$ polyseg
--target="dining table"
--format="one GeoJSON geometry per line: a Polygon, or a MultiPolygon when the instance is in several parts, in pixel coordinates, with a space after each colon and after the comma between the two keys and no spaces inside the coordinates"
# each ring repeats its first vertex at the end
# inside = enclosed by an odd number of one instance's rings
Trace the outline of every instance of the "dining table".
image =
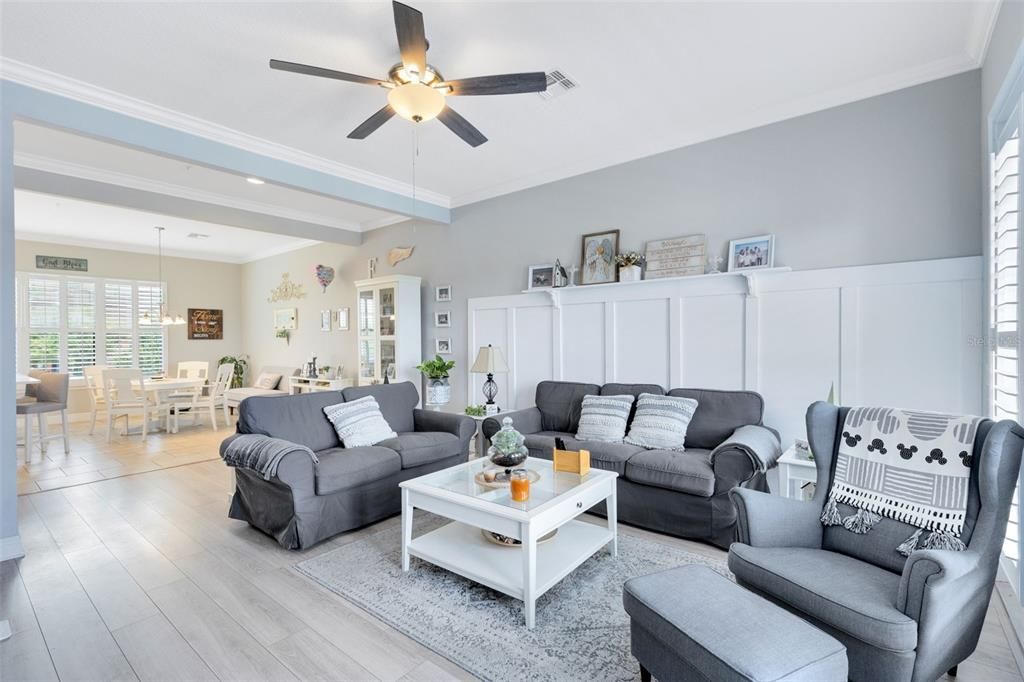
{"type": "MultiPolygon", "coordinates": [[[[206,379],[199,378],[158,377],[160,378],[144,378],[142,382],[136,381],[131,382],[136,390],[142,390],[155,402],[166,401],[167,396],[176,393],[199,389],[200,391],[206,384],[206,379]]],[[[126,431],[123,435],[127,435],[141,433],[141,427],[135,427],[126,431]]]]}

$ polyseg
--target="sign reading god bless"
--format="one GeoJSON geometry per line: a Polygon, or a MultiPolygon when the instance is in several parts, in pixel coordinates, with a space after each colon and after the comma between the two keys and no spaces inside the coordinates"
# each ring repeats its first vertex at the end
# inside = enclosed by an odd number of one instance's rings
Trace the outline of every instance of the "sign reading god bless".
{"type": "Polygon", "coordinates": [[[221,340],[223,336],[223,309],[188,309],[187,325],[187,335],[189,340],[221,340]]]}
{"type": "Polygon", "coordinates": [[[77,258],[61,257],[42,255],[35,255],[36,269],[84,272],[88,272],[88,260],[83,258],[77,258]]]}

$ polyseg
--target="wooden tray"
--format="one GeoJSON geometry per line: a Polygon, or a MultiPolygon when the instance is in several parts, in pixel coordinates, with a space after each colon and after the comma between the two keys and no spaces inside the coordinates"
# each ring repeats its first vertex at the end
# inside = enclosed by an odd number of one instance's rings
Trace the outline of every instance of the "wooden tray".
{"type": "MultiPolygon", "coordinates": [[[[475,474],[474,478],[477,483],[482,486],[493,489],[504,488],[508,488],[510,484],[507,479],[503,480],[497,478],[493,481],[489,482],[484,479],[483,474],[483,470],[475,474]]],[[[528,475],[528,480],[532,483],[539,481],[541,477],[538,471],[527,469],[528,475]]],[[[493,467],[485,470],[499,472],[499,476],[504,476],[505,468],[499,468],[493,467]]]]}

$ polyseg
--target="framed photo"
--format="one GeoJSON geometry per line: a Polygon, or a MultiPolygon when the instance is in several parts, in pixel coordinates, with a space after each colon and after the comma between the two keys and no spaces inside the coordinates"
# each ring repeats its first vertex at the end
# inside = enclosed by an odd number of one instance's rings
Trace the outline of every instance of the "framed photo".
{"type": "Polygon", "coordinates": [[[189,308],[187,312],[187,339],[192,340],[223,340],[223,309],[193,309],[189,308]]]}
{"type": "Polygon", "coordinates": [[[728,260],[728,271],[733,272],[774,267],[774,235],[769,234],[734,240],[730,240],[728,260]]]}
{"type": "Polygon", "coordinates": [[[529,266],[528,275],[528,290],[551,288],[553,286],[554,274],[554,265],[548,264],[546,265],[539,265],[529,266]]]}
{"type": "Polygon", "coordinates": [[[435,319],[435,327],[451,327],[450,311],[437,311],[434,313],[435,319]]]}
{"type": "Polygon", "coordinates": [[[350,308],[345,307],[343,308],[339,308],[336,312],[337,320],[336,329],[340,331],[349,331],[350,327],[350,308]]]}
{"type": "Polygon", "coordinates": [[[613,282],[617,281],[617,270],[615,258],[618,252],[620,230],[616,229],[597,233],[587,234],[582,237],[581,277],[580,281],[583,285],[613,282]]]}
{"type": "Polygon", "coordinates": [[[320,314],[321,316],[321,331],[327,332],[331,331],[332,327],[332,310],[321,310],[320,314]]]}
{"type": "Polygon", "coordinates": [[[273,322],[275,330],[295,330],[297,327],[297,308],[283,308],[273,310],[273,322]]]}
{"type": "Polygon", "coordinates": [[[452,302],[452,285],[438,285],[435,290],[435,302],[452,302]]]}
{"type": "Polygon", "coordinates": [[[435,346],[436,354],[441,355],[448,355],[452,354],[452,342],[450,337],[446,338],[437,338],[435,341],[435,346]]]}

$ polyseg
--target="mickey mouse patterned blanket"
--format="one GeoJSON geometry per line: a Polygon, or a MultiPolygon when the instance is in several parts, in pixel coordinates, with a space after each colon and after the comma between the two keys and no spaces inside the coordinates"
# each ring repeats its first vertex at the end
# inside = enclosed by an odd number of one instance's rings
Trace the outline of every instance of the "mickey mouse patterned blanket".
{"type": "Polygon", "coordinates": [[[856,407],[848,411],[836,462],[833,486],[821,519],[826,526],[842,525],[853,533],[867,533],[883,517],[905,522],[920,529],[896,549],[907,557],[918,546],[925,548],[964,550],[960,538],[966,514],[973,443],[981,418],[886,408],[856,407]],[[843,520],[836,503],[848,504],[858,511],[843,520]],[[922,544],[921,537],[925,530],[930,533],[922,544]]]}

